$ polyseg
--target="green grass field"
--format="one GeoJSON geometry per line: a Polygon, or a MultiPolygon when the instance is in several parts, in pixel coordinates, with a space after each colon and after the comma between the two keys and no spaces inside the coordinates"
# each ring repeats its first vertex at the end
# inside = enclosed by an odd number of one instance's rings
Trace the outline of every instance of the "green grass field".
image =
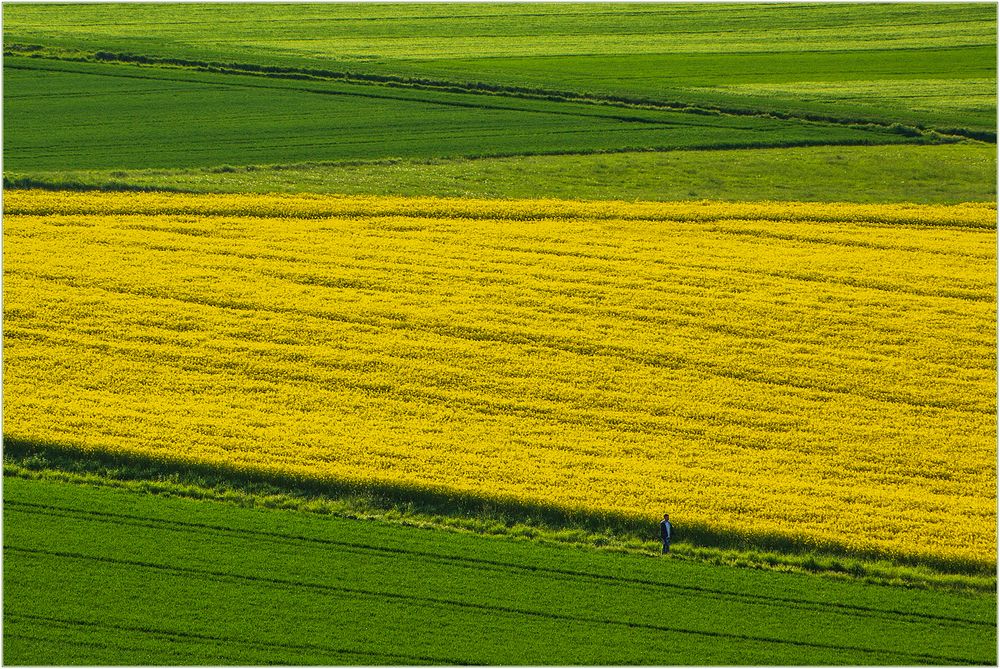
{"type": "Polygon", "coordinates": [[[584,153],[645,149],[716,148],[834,144],[884,144],[908,141],[908,137],[885,128],[856,128],[768,118],[694,114],[666,110],[628,109],[599,105],[399,88],[331,81],[308,82],[243,75],[189,72],[126,65],[50,62],[28,58],[5,58],[5,85],[18,91],[6,100],[5,170],[24,170],[211,166],[225,164],[267,164],[317,160],[584,153]]]}
{"type": "Polygon", "coordinates": [[[8,664],[605,664],[993,664],[996,660],[995,598],[824,580],[808,576],[714,566],[668,558],[644,558],[379,523],[145,495],[128,491],[8,477],[4,481],[4,662],[8,664]]]}
{"type": "Polygon", "coordinates": [[[175,190],[193,192],[292,192],[492,198],[610,199],[664,201],[696,199],[885,202],[952,203],[996,200],[997,149],[983,142],[929,146],[825,146],[764,149],[704,150],[463,159],[363,161],[271,166],[223,167],[163,170],[74,170],[7,174],[9,186],[75,189],[126,190],[175,190]]]}
{"type": "MultiPolygon", "coordinates": [[[[510,6],[500,18],[492,5],[454,5],[420,9],[392,6],[313,5],[307,9],[273,4],[249,14],[239,6],[148,5],[5,6],[5,172],[21,176],[70,170],[214,167],[386,159],[430,159],[688,149],[932,143],[968,137],[991,139],[995,112],[995,19],[985,5],[844,7],[658,6],[510,6]]],[[[569,156],[558,168],[576,181],[588,181],[588,165],[569,156]]],[[[719,163],[719,179],[726,179],[726,163],[719,163]]]]}
{"type": "Polygon", "coordinates": [[[689,102],[746,110],[852,118],[995,133],[996,15],[991,4],[789,5],[527,5],[452,4],[430,7],[335,5],[266,5],[248,13],[238,5],[213,8],[170,5],[83,5],[69,9],[42,5],[7,5],[4,15],[5,44],[40,45],[90,53],[99,51],[204,62],[242,63],[414,78],[455,83],[541,88],[601,97],[620,96],[667,102],[689,102]]]}

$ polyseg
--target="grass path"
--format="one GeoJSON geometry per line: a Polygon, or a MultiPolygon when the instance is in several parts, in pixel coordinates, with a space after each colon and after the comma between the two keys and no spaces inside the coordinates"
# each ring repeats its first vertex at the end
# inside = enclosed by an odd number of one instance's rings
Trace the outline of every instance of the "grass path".
{"type": "Polygon", "coordinates": [[[970,142],[945,145],[814,146],[808,147],[561,155],[471,159],[366,161],[163,170],[64,170],[5,174],[5,186],[76,190],[159,190],[197,192],[295,192],[487,198],[607,199],[665,201],[710,199],[744,201],[772,200],[870,202],[949,203],[996,200],[996,146],[970,142]]]}
{"type": "Polygon", "coordinates": [[[8,477],[4,479],[4,661],[9,664],[275,663],[370,664],[988,664],[995,662],[995,597],[906,589],[604,553],[280,511],[244,509],[219,503],[157,497],[126,491],[8,477]]]}

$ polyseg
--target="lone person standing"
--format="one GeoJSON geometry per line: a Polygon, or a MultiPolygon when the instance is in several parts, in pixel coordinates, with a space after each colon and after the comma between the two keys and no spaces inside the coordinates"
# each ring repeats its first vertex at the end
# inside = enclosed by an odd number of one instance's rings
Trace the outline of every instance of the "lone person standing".
{"type": "Polygon", "coordinates": [[[672,527],[669,518],[669,514],[664,514],[663,521],[660,522],[660,533],[663,546],[662,553],[665,554],[670,552],[670,547],[672,532],[672,527]]]}

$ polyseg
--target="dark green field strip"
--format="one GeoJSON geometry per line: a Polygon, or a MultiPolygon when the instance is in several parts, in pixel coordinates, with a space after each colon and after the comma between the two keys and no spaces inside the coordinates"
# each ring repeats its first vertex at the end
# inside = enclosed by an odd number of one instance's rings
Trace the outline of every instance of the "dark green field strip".
{"type": "MultiPolygon", "coordinates": [[[[360,663],[751,663],[989,663],[993,655],[995,599],[847,584],[822,579],[622,556],[284,512],[246,510],[213,503],[146,497],[128,493],[5,478],[5,630],[31,637],[52,618],[54,627],[95,622],[106,627],[87,638],[115,645],[114,629],[148,629],[152,634],[199,635],[198,645],[212,646],[205,637],[246,639],[289,646],[314,661],[351,663],[350,651],[369,653],[360,663]],[[918,650],[908,644],[915,635],[927,640],[918,650]]],[[[266,656],[265,651],[236,643],[226,646],[266,656]]],[[[21,639],[25,654],[34,652],[32,644],[21,639]]],[[[271,658],[281,650],[267,646],[271,658]]]]}
{"type": "Polygon", "coordinates": [[[605,107],[678,109],[753,116],[772,115],[838,123],[905,123],[971,137],[995,140],[995,46],[814,54],[806,53],[744,54],[732,61],[721,60],[717,54],[652,54],[640,56],[564,56],[490,58],[487,71],[492,79],[483,82],[483,59],[443,59],[395,61],[390,69],[373,72],[191,60],[129,53],[95,52],[70,52],[16,44],[5,48],[6,57],[29,56],[49,62],[56,61],[152,65],[194,73],[203,71],[254,76],[266,79],[327,80],[473,94],[481,97],[542,99],[552,102],[585,102],[605,107]],[[871,86],[878,85],[879,96],[872,97],[871,86]]]}
{"type": "Polygon", "coordinates": [[[9,170],[176,167],[384,158],[604,152],[637,149],[710,148],[831,144],[886,144],[913,140],[883,128],[863,129],[775,119],[692,114],[652,110],[624,110],[601,106],[329,82],[303,82],[120,65],[50,62],[26,58],[5,59],[5,168],[9,170]]]}

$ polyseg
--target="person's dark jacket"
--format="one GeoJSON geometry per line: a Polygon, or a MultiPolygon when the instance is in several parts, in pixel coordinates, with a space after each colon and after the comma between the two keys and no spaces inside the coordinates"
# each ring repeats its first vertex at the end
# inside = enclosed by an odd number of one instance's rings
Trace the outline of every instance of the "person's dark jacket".
{"type": "Polygon", "coordinates": [[[666,520],[660,522],[660,528],[661,540],[667,541],[672,538],[672,527],[670,522],[666,520]]]}

